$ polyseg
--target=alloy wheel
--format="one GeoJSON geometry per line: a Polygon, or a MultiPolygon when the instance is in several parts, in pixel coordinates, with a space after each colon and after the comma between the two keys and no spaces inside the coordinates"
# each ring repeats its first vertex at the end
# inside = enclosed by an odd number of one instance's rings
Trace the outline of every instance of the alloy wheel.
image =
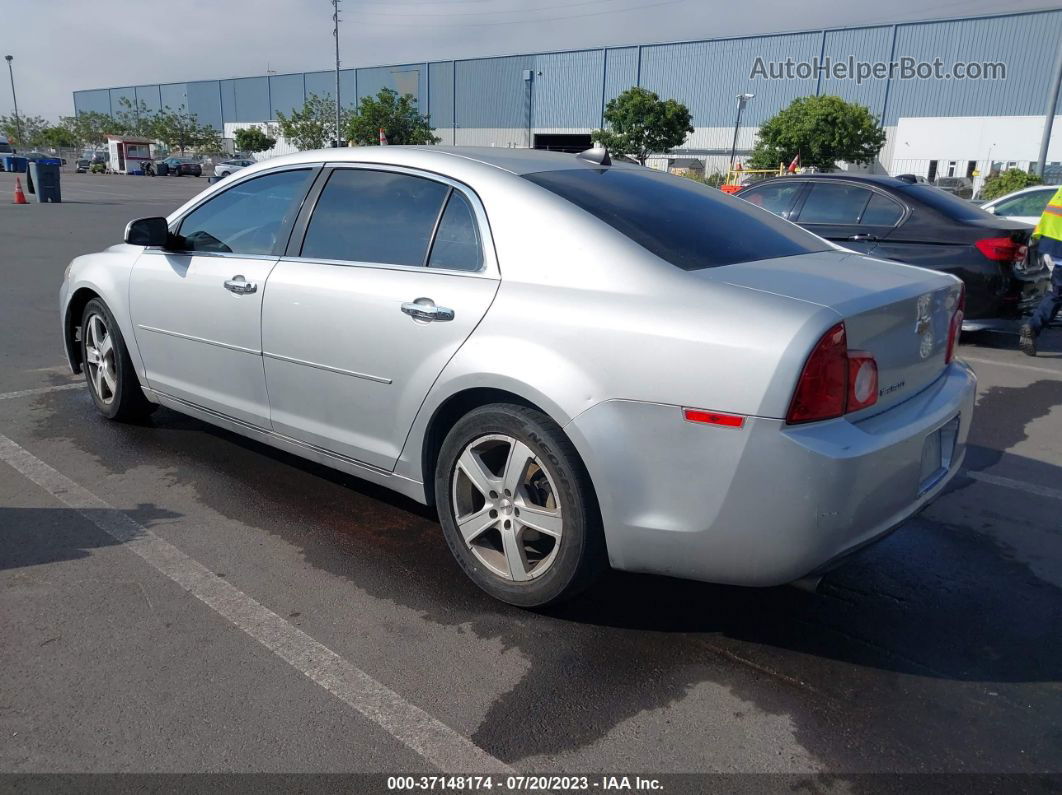
{"type": "Polygon", "coordinates": [[[116,351],[113,342],[113,338],[107,326],[106,320],[100,314],[92,314],[85,325],[85,357],[89,380],[96,395],[101,403],[109,405],[114,401],[117,391],[116,351]]]}
{"type": "Polygon", "coordinates": [[[504,434],[491,434],[478,437],[466,446],[459,457],[451,478],[452,501],[457,529],[468,548],[487,569],[503,579],[519,582],[538,578],[551,567],[559,549],[563,531],[563,516],[554,479],[544,462],[523,442],[504,434]]]}

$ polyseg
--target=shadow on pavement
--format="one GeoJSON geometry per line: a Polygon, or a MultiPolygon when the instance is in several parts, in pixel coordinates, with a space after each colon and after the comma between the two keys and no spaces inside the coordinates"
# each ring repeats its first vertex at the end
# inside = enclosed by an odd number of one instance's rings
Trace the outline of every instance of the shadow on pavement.
{"type": "MultiPolygon", "coordinates": [[[[24,508],[0,507],[0,570],[77,560],[90,556],[94,550],[119,544],[118,540],[95,525],[84,514],[92,515],[93,510],[80,511],[69,508],[24,508]]],[[[147,504],[140,504],[136,510],[122,511],[147,527],[154,521],[179,518],[179,514],[147,504]]]]}

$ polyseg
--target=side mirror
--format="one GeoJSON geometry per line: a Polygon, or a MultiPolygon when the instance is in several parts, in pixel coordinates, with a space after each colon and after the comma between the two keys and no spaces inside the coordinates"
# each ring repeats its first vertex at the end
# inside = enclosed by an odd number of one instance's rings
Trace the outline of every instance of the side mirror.
{"type": "Polygon", "coordinates": [[[125,231],[124,240],[127,244],[152,247],[166,247],[170,237],[167,221],[164,217],[151,217],[132,220],[127,226],[125,231]]]}

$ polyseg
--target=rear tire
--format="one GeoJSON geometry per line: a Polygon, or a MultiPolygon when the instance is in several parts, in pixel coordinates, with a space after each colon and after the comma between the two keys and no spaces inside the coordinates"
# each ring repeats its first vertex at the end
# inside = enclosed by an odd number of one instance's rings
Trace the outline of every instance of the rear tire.
{"type": "Polygon", "coordinates": [[[98,411],[106,418],[121,421],[134,421],[141,420],[158,408],[144,396],[127,348],[116,321],[102,300],[95,298],[86,303],[82,318],[81,348],[82,364],[89,390],[98,411]]]}
{"type": "Polygon", "coordinates": [[[499,600],[522,607],[539,608],[565,601],[588,587],[607,566],[607,555],[596,500],[590,479],[574,447],[557,424],[540,411],[515,404],[493,404],[473,410],[457,422],[443,442],[435,472],[435,491],[440,520],[448,546],[465,573],[483,590],[499,600]]]}

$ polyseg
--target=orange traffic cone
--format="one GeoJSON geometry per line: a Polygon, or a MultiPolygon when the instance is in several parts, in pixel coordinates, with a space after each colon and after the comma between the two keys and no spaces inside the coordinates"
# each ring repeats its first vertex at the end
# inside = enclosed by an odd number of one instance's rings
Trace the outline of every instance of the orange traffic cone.
{"type": "Polygon", "coordinates": [[[13,203],[18,204],[28,204],[27,200],[22,188],[20,178],[16,177],[16,184],[14,192],[14,199],[13,203]]]}

